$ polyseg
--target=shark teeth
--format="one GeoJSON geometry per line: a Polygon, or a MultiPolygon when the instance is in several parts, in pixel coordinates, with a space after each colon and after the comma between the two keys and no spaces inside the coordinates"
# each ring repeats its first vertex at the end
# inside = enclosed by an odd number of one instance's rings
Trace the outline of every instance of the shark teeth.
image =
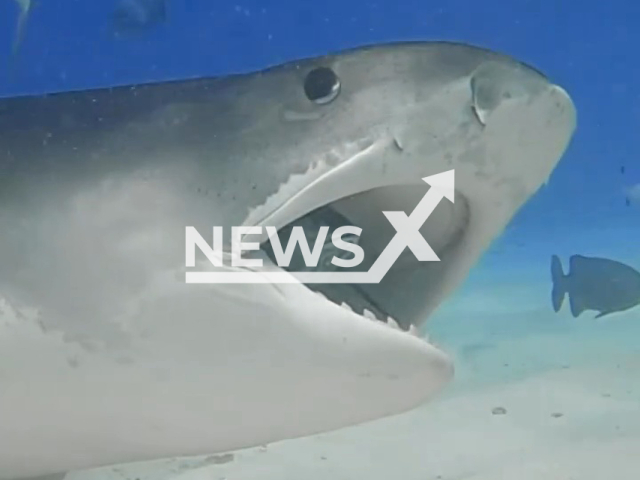
{"type": "Polygon", "coordinates": [[[408,332],[409,333],[414,336],[418,337],[420,336],[419,333],[418,329],[414,325],[410,325],[408,332]]]}
{"type": "MultiPolygon", "coordinates": [[[[357,312],[347,303],[343,301],[339,306],[350,312],[372,321],[376,321],[396,330],[406,333],[415,337],[422,338],[428,342],[430,339],[426,336],[421,336],[416,326],[410,325],[408,330],[403,330],[395,319],[389,315],[386,320],[386,321],[379,319],[370,309],[364,308],[361,314],[357,312]]],[[[331,301],[326,295],[316,291],[315,293],[325,300],[331,301]]]]}
{"type": "Polygon", "coordinates": [[[393,318],[389,316],[387,319],[387,324],[396,329],[400,330],[400,327],[398,323],[393,318]]]}
{"type": "Polygon", "coordinates": [[[365,308],[363,312],[363,316],[371,320],[377,320],[377,318],[374,313],[365,308]]]}
{"type": "Polygon", "coordinates": [[[353,310],[351,306],[345,302],[342,302],[341,307],[342,307],[352,312],[353,312],[353,310]]]}

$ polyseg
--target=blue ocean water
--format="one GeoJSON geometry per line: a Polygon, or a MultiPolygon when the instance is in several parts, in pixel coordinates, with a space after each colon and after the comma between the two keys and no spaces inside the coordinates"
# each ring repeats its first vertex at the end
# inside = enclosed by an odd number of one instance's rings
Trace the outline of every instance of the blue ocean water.
{"type": "MultiPolygon", "coordinates": [[[[570,146],[547,185],[528,202],[474,270],[458,293],[437,312],[428,328],[430,335],[458,357],[456,388],[464,389],[517,381],[554,370],[606,364],[640,354],[640,308],[597,321],[590,312],[574,320],[566,305],[558,315],[551,309],[549,261],[552,254],[558,254],[565,264],[571,254],[595,255],[620,260],[640,269],[640,134],[640,80],[638,6],[630,0],[588,1],[578,4],[548,0],[516,0],[508,2],[386,0],[306,2],[278,1],[211,2],[203,0],[170,3],[168,20],[133,38],[113,38],[108,21],[115,1],[43,1],[36,3],[28,20],[24,38],[15,59],[11,54],[17,9],[14,0],[0,0],[0,96],[72,90],[129,83],[234,73],[256,69],[300,57],[316,55],[368,43],[419,39],[463,41],[505,52],[540,68],[572,94],[578,111],[578,128],[570,146]]],[[[640,392],[633,390],[633,397],[640,407],[640,392]]]]}
{"type": "MultiPolygon", "coordinates": [[[[637,223],[638,209],[625,206],[625,191],[640,182],[640,167],[635,160],[640,138],[636,135],[640,100],[635,90],[640,74],[634,50],[640,34],[631,21],[636,14],[634,4],[627,0],[583,3],[579,10],[558,2],[520,0],[497,6],[465,0],[441,2],[340,2],[331,0],[320,6],[281,1],[214,4],[203,0],[170,3],[167,23],[156,25],[134,39],[114,39],[108,22],[116,1],[93,2],[63,1],[34,3],[12,76],[0,75],[0,95],[68,90],[127,83],[211,75],[251,70],[295,58],[368,43],[396,40],[431,39],[463,41],[502,51],[539,67],[570,91],[579,109],[579,128],[567,154],[555,172],[550,187],[531,201],[511,226],[545,236],[553,229],[561,239],[577,230],[606,226],[625,228],[637,223]]],[[[13,0],[0,2],[0,65],[12,65],[10,55],[17,11],[13,0]]]]}

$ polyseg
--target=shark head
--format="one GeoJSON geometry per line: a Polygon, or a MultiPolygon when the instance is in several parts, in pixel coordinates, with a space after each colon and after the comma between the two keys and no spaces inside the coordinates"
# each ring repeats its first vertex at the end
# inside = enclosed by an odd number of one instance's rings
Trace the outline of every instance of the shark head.
{"type": "MultiPolygon", "coordinates": [[[[20,477],[171,456],[210,454],[341,428],[412,409],[439,393],[453,376],[452,360],[425,336],[425,321],[457,287],[518,210],[545,183],[567,147],[576,125],[576,112],[569,95],[534,68],[492,51],[456,43],[418,42],[370,46],[288,63],[262,71],[225,77],[0,100],[0,168],[0,216],[5,227],[0,242],[1,351],[3,358],[3,393],[0,400],[0,477],[20,477]],[[365,252],[358,271],[368,271],[393,240],[397,227],[433,190],[442,197],[418,229],[440,261],[423,261],[405,247],[378,283],[350,282],[227,283],[196,285],[185,283],[185,226],[210,233],[212,226],[272,227],[285,247],[295,225],[319,239],[323,227],[357,226],[361,235],[351,239],[365,252]],[[440,188],[447,171],[456,173],[452,191],[440,188]]],[[[261,266],[212,266],[200,255],[197,266],[219,272],[285,273],[343,272],[326,259],[341,255],[331,242],[322,242],[318,265],[305,265],[295,253],[287,266],[280,265],[265,227],[246,236],[262,248],[248,252],[245,259],[262,259],[261,266]]]]}
{"type": "MultiPolygon", "coordinates": [[[[330,233],[336,228],[350,224],[362,229],[357,241],[366,254],[358,269],[368,270],[397,232],[383,211],[412,211],[431,186],[422,179],[448,171],[455,172],[455,201],[442,201],[419,231],[437,253],[440,262],[420,262],[411,250],[407,248],[380,282],[371,284],[311,284],[307,287],[323,295],[330,301],[386,323],[390,316],[402,331],[424,324],[433,310],[465,279],[470,268],[523,204],[545,183],[565,150],[576,126],[576,112],[568,94],[532,67],[493,52],[461,44],[433,42],[397,44],[360,49],[288,65],[273,70],[270,80],[287,93],[277,113],[283,137],[289,143],[286,157],[278,160],[296,173],[290,175],[264,203],[254,208],[242,223],[246,226],[273,226],[280,230],[281,245],[287,245],[293,226],[301,226],[308,232],[317,232],[320,225],[330,227],[322,258],[331,258],[330,233]]],[[[244,237],[261,243],[273,262],[277,260],[264,228],[261,235],[244,237]]],[[[305,268],[301,254],[293,257],[288,270],[305,268]]],[[[316,271],[339,270],[321,260],[316,271]]]]}

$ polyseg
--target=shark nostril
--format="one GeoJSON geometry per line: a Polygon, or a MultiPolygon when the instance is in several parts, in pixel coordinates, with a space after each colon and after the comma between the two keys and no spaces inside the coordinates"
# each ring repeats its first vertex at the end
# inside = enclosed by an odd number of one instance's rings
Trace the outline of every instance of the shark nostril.
{"type": "Polygon", "coordinates": [[[482,125],[486,125],[489,117],[503,102],[523,96],[534,96],[549,85],[545,78],[541,76],[535,71],[523,65],[515,65],[490,62],[486,62],[475,70],[470,79],[471,103],[474,114],[482,125]]]}

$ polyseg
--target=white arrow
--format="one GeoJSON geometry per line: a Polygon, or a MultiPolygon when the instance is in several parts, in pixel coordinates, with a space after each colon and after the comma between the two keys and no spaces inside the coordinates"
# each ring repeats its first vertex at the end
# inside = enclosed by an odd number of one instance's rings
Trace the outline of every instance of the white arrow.
{"type": "Polygon", "coordinates": [[[275,271],[252,271],[246,270],[231,272],[186,272],[187,283],[315,283],[379,283],[402,253],[405,248],[409,247],[419,261],[440,261],[438,256],[421,235],[419,230],[433,212],[442,199],[446,198],[453,203],[455,190],[454,177],[454,169],[421,179],[431,187],[408,217],[404,211],[391,211],[383,212],[397,232],[369,270],[365,272],[297,272],[275,271]]]}

